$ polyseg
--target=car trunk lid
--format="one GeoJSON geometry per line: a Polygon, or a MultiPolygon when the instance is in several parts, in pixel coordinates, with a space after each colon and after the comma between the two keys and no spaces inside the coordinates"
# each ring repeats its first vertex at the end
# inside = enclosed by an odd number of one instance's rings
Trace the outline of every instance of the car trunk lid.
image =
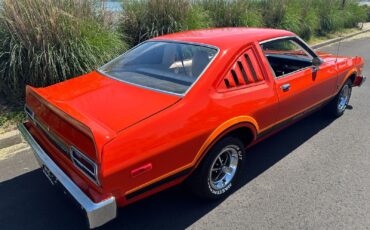
{"type": "MultiPolygon", "coordinates": [[[[44,88],[36,88],[28,87],[28,91],[27,95],[32,94],[39,102],[39,110],[35,113],[43,113],[44,123],[52,128],[59,125],[67,120],[75,120],[77,124],[71,126],[80,126],[84,133],[91,133],[92,138],[95,143],[97,152],[101,152],[102,146],[119,132],[165,109],[179,101],[181,97],[146,89],[115,80],[102,75],[96,71],[83,76],[66,81],[44,88]],[[54,115],[47,116],[49,110],[53,112],[58,119],[51,119],[54,115]]],[[[87,154],[94,159],[100,158],[92,153],[87,154]]],[[[28,95],[27,104],[31,103],[28,95]]],[[[64,131],[59,129],[59,133],[64,131]]]]}

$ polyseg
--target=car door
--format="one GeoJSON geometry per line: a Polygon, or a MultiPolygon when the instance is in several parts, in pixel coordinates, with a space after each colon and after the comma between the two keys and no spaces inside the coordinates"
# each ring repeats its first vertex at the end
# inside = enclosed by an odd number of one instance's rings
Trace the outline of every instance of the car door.
{"type": "Polygon", "coordinates": [[[318,58],[314,52],[298,38],[294,37],[289,37],[273,40],[261,43],[261,47],[265,56],[270,64],[271,70],[275,76],[275,89],[277,93],[279,101],[279,111],[277,115],[278,121],[286,120],[286,119],[300,115],[304,112],[312,108],[323,100],[327,98],[333,93],[335,85],[335,78],[329,78],[327,72],[328,68],[324,63],[321,70],[321,66],[317,67],[312,65],[313,58],[318,58]]]}

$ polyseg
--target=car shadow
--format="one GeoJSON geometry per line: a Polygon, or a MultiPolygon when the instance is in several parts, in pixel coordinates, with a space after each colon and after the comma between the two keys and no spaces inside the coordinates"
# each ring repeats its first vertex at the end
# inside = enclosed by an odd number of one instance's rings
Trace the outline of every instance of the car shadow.
{"type": "MultiPolygon", "coordinates": [[[[87,226],[78,209],[68,201],[63,193],[52,187],[39,169],[0,183],[0,225],[2,230],[17,229],[83,229],[87,226]]],[[[219,205],[222,201],[206,203],[191,195],[183,186],[179,185],[145,199],[129,206],[119,209],[117,218],[99,229],[183,229],[191,225],[219,205]]],[[[309,139],[330,124],[333,120],[327,118],[319,111],[260,143],[247,150],[246,163],[246,169],[243,175],[240,187],[247,186],[249,182],[267,170],[309,139]]]]}

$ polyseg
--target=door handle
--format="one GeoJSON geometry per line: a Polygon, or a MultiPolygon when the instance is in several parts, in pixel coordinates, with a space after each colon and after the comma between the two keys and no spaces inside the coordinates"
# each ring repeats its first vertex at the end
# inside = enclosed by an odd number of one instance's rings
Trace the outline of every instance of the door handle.
{"type": "Polygon", "coordinates": [[[287,84],[282,85],[281,88],[283,92],[285,92],[289,91],[289,90],[291,86],[288,82],[287,84]]]}

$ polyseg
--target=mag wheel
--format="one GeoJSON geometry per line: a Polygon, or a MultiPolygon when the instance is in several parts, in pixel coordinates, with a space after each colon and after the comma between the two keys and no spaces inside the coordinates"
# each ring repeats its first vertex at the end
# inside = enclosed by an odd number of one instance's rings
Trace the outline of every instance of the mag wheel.
{"type": "Polygon", "coordinates": [[[337,95],[328,105],[327,109],[330,115],[334,116],[335,117],[340,117],[345,111],[347,107],[351,96],[352,88],[352,83],[350,79],[348,79],[343,86],[337,95]]]}
{"type": "Polygon", "coordinates": [[[348,105],[351,94],[351,86],[349,84],[345,84],[341,90],[339,94],[339,96],[337,102],[337,112],[339,113],[343,113],[348,105]]]}
{"type": "Polygon", "coordinates": [[[208,153],[198,168],[190,178],[188,182],[192,191],[198,196],[209,199],[218,199],[227,196],[238,181],[240,172],[244,162],[244,157],[245,152],[243,143],[236,137],[226,137],[214,145],[214,146],[208,153]]]}
{"type": "Polygon", "coordinates": [[[237,150],[237,146],[230,145],[222,149],[218,156],[214,160],[210,168],[208,177],[209,181],[209,184],[214,191],[219,191],[227,188],[230,184],[234,177],[238,167],[238,163],[239,159],[237,150]]]}

